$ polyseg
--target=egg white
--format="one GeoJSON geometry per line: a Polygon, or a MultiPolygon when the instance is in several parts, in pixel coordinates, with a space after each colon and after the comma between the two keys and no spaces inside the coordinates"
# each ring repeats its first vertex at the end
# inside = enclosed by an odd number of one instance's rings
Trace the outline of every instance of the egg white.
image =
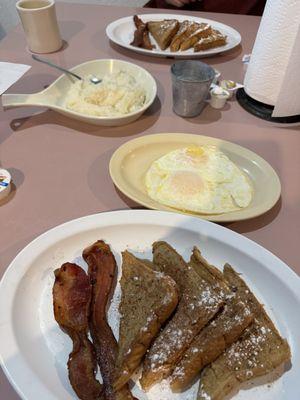
{"type": "Polygon", "coordinates": [[[192,146],[171,151],[152,163],[146,174],[145,182],[148,195],[154,200],[165,205],[182,210],[206,214],[218,214],[241,209],[248,206],[252,200],[253,190],[249,180],[245,174],[223,153],[215,146],[192,146]]]}

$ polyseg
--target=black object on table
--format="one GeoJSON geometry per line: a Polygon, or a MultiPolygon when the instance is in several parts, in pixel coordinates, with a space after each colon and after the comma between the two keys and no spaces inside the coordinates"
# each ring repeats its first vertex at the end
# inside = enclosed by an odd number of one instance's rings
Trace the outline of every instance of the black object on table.
{"type": "Polygon", "coordinates": [[[297,115],[285,117],[272,117],[272,113],[274,109],[274,106],[262,103],[252,98],[245,92],[244,88],[237,89],[236,97],[238,102],[241,106],[243,108],[250,113],[260,118],[271,122],[287,124],[300,122],[300,115],[297,115]]]}

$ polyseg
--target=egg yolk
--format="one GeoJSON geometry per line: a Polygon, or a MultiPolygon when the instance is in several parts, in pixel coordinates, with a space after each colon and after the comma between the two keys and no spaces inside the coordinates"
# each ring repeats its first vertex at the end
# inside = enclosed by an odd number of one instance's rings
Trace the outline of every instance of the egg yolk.
{"type": "Polygon", "coordinates": [[[192,172],[188,171],[180,171],[173,173],[169,179],[168,185],[174,192],[174,194],[182,196],[192,196],[202,192],[204,189],[204,182],[200,176],[192,172]]]}

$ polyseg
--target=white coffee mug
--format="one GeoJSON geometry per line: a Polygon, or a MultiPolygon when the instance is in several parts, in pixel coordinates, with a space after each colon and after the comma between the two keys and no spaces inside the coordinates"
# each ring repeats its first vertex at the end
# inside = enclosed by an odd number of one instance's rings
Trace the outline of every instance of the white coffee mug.
{"type": "Polygon", "coordinates": [[[59,50],[62,46],[62,40],[60,36],[56,15],[54,0],[20,0],[15,4],[20,17],[25,33],[29,48],[32,52],[39,53],[50,53],[59,50]]]}

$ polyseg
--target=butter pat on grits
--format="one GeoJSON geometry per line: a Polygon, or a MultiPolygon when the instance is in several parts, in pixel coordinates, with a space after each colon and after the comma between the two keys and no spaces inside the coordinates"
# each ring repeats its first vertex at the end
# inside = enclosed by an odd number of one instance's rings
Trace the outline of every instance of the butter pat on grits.
{"type": "Polygon", "coordinates": [[[192,147],[181,148],[168,153],[152,163],[146,174],[145,182],[148,195],[154,200],[164,205],[182,210],[205,214],[218,214],[238,210],[246,207],[251,203],[253,192],[252,186],[247,176],[223,153],[215,146],[190,146],[192,147]]]}

